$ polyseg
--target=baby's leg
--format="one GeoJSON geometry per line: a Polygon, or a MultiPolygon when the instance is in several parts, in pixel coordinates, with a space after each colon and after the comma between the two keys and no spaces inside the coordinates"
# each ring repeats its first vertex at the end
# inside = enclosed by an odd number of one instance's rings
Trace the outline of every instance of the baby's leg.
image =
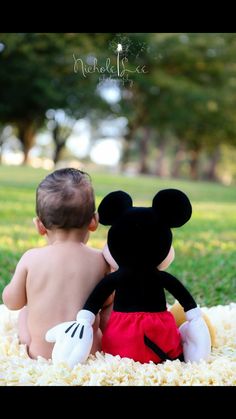
{"type": "Polygon", "coordinates": [[[46,359],[50,359],[52,354],[53,344],[45,342],[42,342],[41,339],[38,340],[34,338],[32,341],[32,339],[29,332],[27,324],[28,312],[28,307],[24,305],[24,308],[20,310],[19,316],[18,319],[18,334],[20,342],[20,343],[28,345],[27,346],[27,351],[29,356],[33,359],[37,359],[38,356],[44,357],[46,359]]]}
{"type": "Polygon", "coordinates": [[[26,306],[24,306],[20,311],[18,319],[18,334],[20,342],[21,343],[26,344],[28,350],[31,340],[27,324],[28,312],[28,307],[26,306]]]}
{"type": "Polygon", "coordinates": [[[49,343],[45,341],[44,342],[41,338],[37,339],[34,336],[33,339],[31,341],[28,351],[29,356],[33,359],[37,359],[38,356],[40,356],[48,360],[52,358],[52,350],[54,345],[53,343],[49,343]]]}
{"type": "Polygon", "coordinates": [[[101,310],[100,319],[100,324],[99,326],[103,334],[108,322],[108,321],[110,317],[111,312],[113,308],[113,304],[109,304],[111,305],[107,306],[101,310]]]}
{"type": "Polygon", "coordinates": [[[99,313],[96,317],[95,321],[93,325],[93,344],[91,349],[91,353],[94,354],[97,352],[95,351],[101,351],[101,347],[102,333],[99,327],[100,317],[99,313]]]}
{"type": "Polygon", "coordinates": [[[99,326],[103,334],[108,322],[111,312],[113,308],[114,297],[115,293],[113,293],[106,301],[103,306],[102,310],[100,312],[100,322],[99,326]]]}
{"type": "Polygon", "coordinates": [[[96,333],[95,331],[94,333],[93,344],[91,350],[91,354],[95,354],[97,351],[101,352],[102,333],[100,329],[97,329],[96,333]]]}

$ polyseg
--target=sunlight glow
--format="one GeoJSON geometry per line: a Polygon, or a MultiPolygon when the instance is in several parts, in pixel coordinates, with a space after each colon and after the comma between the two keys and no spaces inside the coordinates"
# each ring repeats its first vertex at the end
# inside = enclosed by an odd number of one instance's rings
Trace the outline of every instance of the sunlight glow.
{"type": "Polygon", "coordinates": [[[77,135],[73,134],[69,137],[67,141],[66,146],[75,156],[79,158],[83,158],[87,156],[89,151],[90,143],[90,139],[88,134],[84,133],[84,134],[77,135]]]}
{"type": "Polygon", "coordinates": [[[91,160],[96,163],[111,166],[116,165],[119,161],[121,154],[121,146],[117,140],[111,139],[107,139],[98,141],[92,149],[90,155],[91,160]]]}

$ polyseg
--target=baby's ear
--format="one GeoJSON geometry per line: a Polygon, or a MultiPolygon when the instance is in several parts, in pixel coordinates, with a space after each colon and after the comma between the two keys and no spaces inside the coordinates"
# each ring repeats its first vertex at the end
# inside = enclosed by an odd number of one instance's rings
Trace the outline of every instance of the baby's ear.
{"type": "Polygon", "coordinates": [[[99,222],[104,225],[111,225],[128,209],[132,207],[132,200],[130,196],[126,192],[120,191],[116,191],[110,193],[104,197],[100,204],[98,208],[99,222]]]}
{"type": "Polygon", "coordinates": [[[166,189],[158,192],[153,199],[152,207],[157,214],[159,219],[166,222],[169,227],[179,227],[183,225],[191,218],[192,212],[192,207],[188,197],[182,191],[175,189],[166,189]]]}
{"type": "Polygon", "coordinates": [[[99,213],[95,212],[92,218],[88,227],[88,230],[93,232],[96,231],[96,230],[98,226],[99,220],[98,214],[99,213]]]}
{"type": "Polygon", "coordinates": [[[33,222],[35,226],[37,231],[40,235],[44,235],[47,234],[47,231],[42,222],[38,217],[34,217],[33,220],[33,222]]]}

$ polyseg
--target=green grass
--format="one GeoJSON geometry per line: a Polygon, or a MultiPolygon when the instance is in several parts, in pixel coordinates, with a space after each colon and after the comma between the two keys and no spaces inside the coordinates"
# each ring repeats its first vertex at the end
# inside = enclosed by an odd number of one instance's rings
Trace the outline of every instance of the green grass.
{"type": "MultiPolygon", "coordinates": [[[[193,207],[193,215],[189,223],[179,229],[173,230],[176,256],[175,260],[168,270],[179,278],[189,289],[199,304],[211,306],[218,304],[225,304],[236,300],[236,187],[228,187],[216,184],[175,180],[161,180],[154,177],[137,176],[129,177],[100,173],[91,173],[91,175],[96,193],[96,200],[97,206],[105,194],[113,190],[122,189],[131,194],[135,205],[149,206],[157,190],[169,187],[179,188],[187,193],[191,200],[193,207]]],[[[23,252],[32,247],[45,245],[44,239],[37,235],[31,219],[35,216],[35,189],[40,180],[48,173],[44,170],[38,169],[0,166],[0,292],[10,280],[16,265],[23,252]]],[[[98,230],[91,235],[89,245],[100,248],[105,244],[107,228],[100,226],[98,230]]],[[[168,301],[173,302],[172,298],[168,297],[168,301]]]]}

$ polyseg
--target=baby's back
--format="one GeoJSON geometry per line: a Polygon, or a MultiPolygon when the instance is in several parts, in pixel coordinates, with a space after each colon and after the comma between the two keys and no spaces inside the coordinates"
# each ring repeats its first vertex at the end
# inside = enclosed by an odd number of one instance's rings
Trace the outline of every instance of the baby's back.
{"type": "Polygon", "coordinates": [[[45,335],[47,330],[59,323],[74,320],[78,311],[82,308],[87,298],[95,286],[102,278],[106,274],[107,266],[101,252],[80,243],[67,243],[48,246],[44,248],[31,250],[30,265],[28,271],[26,287],[27,293],[28,317],[28,327],[31,338],[30,352],[31,356],[41,355],[47,358],[51,357],[52,344],[45,342],[45,335]]]}

